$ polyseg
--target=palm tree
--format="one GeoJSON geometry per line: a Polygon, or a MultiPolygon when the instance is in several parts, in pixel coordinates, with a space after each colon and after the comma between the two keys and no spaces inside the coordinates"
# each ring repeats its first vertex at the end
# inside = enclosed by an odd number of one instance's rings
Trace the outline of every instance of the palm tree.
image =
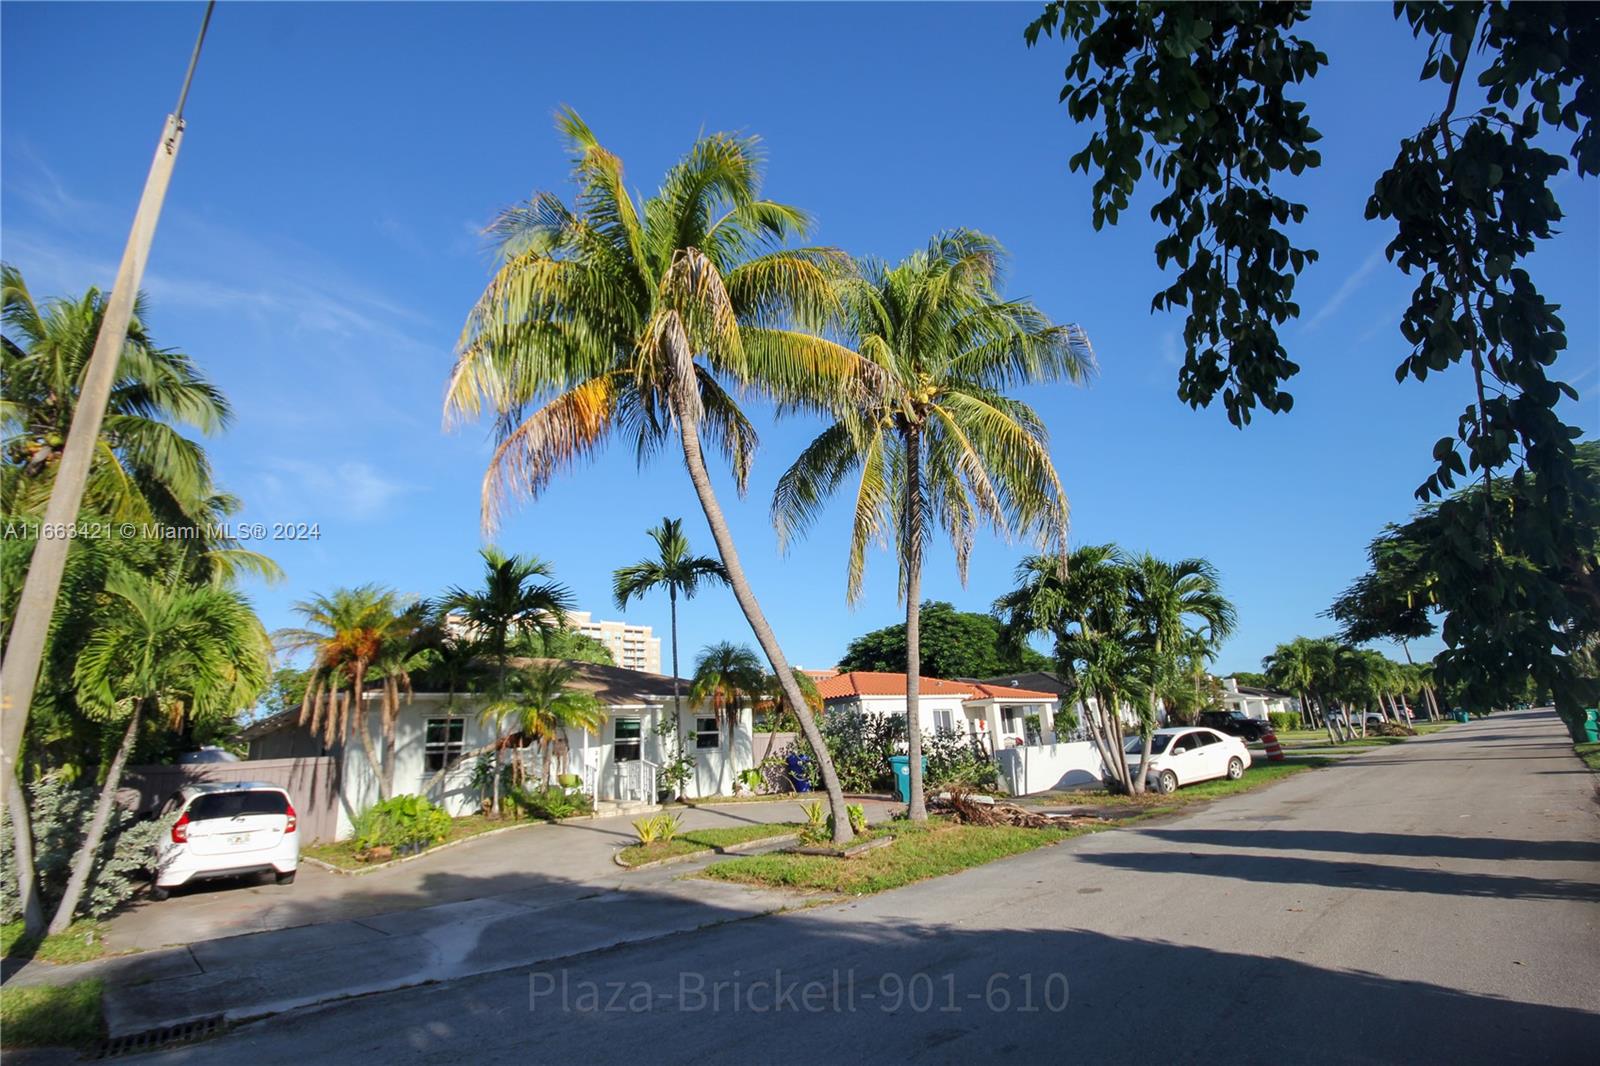
{"type": "Polygon", "coordinates": [[[380,712],[382,783],[379,792],[386,797],[393,795],[396,764],[397,727],[402,700],[409,705],[413,695],[412,672],[424,670],[439,660],[442,634],[434,624],[432,608],[425,602],[419,602],[401,611],[392,626],[388,628],[369,667],[369,676],[380,681],[380,712]]]}
{"type": "Polygon", "coordinates": [[[73,674],[80,706],[102,721],[124,723],[123,738],[110,765],[64,894],[48,932],[62,933],[72,921],[100,847],[122,773],[138,735],[142,714],[157,716],[168,728],[180,728],[185,720],[218,718],[254,704],[270,680],[270,644],[262,625],[240,593],[208,584],[190,585],[119,571],[109,577],[104,615],[79,657],[73,674]]]}
{"type": "Polygon", "coordinates": [[[1006,640],[1016,649],[1034,633],[1051,637],[1057,668],[1070,690],[1065,697],[1083,701],[1088,730],[1107,771],[1120,789],[1131,794],[1136,787],[1123,748],[1124,708],[1132,709],[1142,717],[1146,713],[1149,671],[1148,651],[1130,610],[1131,571],[1126,559],[1114,544],[1083,546],[1065,556],[1029,556],[1016,570],[1017,588],[996,600],[995,611],[1002,618],[1006,640]]]}
{"type": "Polygon", "coordinates": [[[731,761],[735,727],[742,700],[748,697],[753,701],[759,694],[768,676],[763,670],[759,657],[751,648],[729,642],[719,642],[704,647],[696,659],[690,694],[695,704],[707,704],[712,707],[720,728],[725,728],[727,739],[721,764],[725,770],[731,761]]]}
{"type": "MultiPolygon", "coordinates": [[[[702,137],[666,175],[657,193],[637,205],[624,186],[621,164],[570,108],[560,111],[557,124],[573,153],[577,209],[546,192],[503,213],[492,229],[500,244],[502,263],[468,318],[445,400],[447,420],[472,419],[487,410],[495,414],[498,444],[483,481],[482,512],[485,526],[492,529],[508,498],[537,496],[557,473],[592,455],[613,436],[624,434],[643,461],[675,437],[734,594],[775,674],[787,680],[791,670],[751,588],[711,482],[703,450],[706,440],[729,460],[738,490],[744,490],[756,440],[755,431],[719,379],[756,387],[785,404],[812,403],[853,385],[858,360],[848,349],[815,335],[836,307],[833,279],[848,266],[848,258],[835,250],[781,246],[809,226],[807,215],[792,206],[760,198],[761,159],[755,140],[721,133],[702,137]]],[[[835,839],[851,838],[842,792],[819,733],[798,689],[786,683],[785,693],[814,749],[835,816],[835,839]]]]}
{"type": "Polygon", "coordinates": [[[1296,693],[1300,701],[1304,715],[1309,714],[1310,696],[1318,673],[1313,658],[1315,653],[1314,642],[1305,637],[1296,637],[1293,641],[1278,645],[1273,652],[1262,658],[1262,667],[1269,681],[1276,687],[1296,693]]]}
{"type": "Polygon", "coordinates": [[[727,572],[721,562],[709,557],[692,555],[679,519],[663,518],[661,525],[647,531],[657,546],[657,555],[614,571],[614,600],[619,610],[625,610],[630,600],[642,598],[645,593],[663,588],[669,593],[672,685],[674,714],[681,719],[680,676],[678,649],[677,601],[680,594],[685,600],[694,598],[703,583],[727,583],[727,572]]]}
{"type": "MultiPolygon", "coordinates": [[[[279,645],[289,651],[310,650],[313,654],[310,679],[302,703],[299,720],[314,736],[320,729],[324,745],[347,740],[354,710],[356,732],[383,800],[390,798],[389,780],[371,737],[362,703],[369,673],[394,640],[401,639],[415,621],[412,606],[393,590],[370,584],[351,589],[339,589],[326,596],[319,595],[292,607],[308,622],[305,628],[281,630],[273,636],[279,645]]],[[[385,748],[392,748],[393,721],[384,714],[385,748]]]]}
{"type": "MultiPolygon", "coordinates": [[[[1194,645],[1197,630],[1205,646],[1216,647],[1231,634],[1236,620],[1234,606],[1220,593],[1220,582],[1215,568],[1204,559],[1191,558],[1172,563],[1157,558],[1146,551],[1129,560],[1131,613],[1150,651],[1149,703],[1153,720],[1161,694],[1178,683],[1179,662],[1185,651],[1194,645]]],[[[1140,766],[1150,766],[1149,751],[1154,721],[1147,721],[1141,731],[1143,742],[1140,766]]],[[[1143,791],[1144,774],[1134,783],[1136,792],[1143,791]]]]}
{"type": "Polygon", "coordinates": [[[597,733],[607,718],[606,706],[594,694],[572,686],[578,671],[572,664],[552,661],[533,664],[519,673],[516,697],[521,707],[518,725],[523,736],[536,738],[540,744],[542,786],[549,791],[553,744],[568,728],[597,733]]]}
{"type": "Polygon", "coordinates": [[[517,633],[546,633],[561,626],[574,601],[568,588],[547,578],[554,576],[551,564],[534,556],[506,555],[493,546],[480,550],[485,569],[482,587],[474,591],[455,586],[446,591],[440,606],[445,614],[461,613],[467,635],[482,645],[502,678],[506,670],[511,644],[517,633]]]}
{"type": "MultiPolygon", "coordinates": [[[[793,714],[787,711],[784,699],[784,687],[776,676],[769,673],[764,675],[757,697],[764,704],[771,707],[771,717],[768,723],[768,742],[762,758],[762,763],[772,756],[778,732],[792,730],[793,714]]],[[[796,668],[792,672],[795,683],[803,694],[807,709],[814,715],[823,713],[824,701],[814,679],[796,668]]]]}
{"type": "MultiPolygon", "coordinates": [[[[222,393],[202,376],[186,354],[157,346],[143,325],[149,309],[140,296],[120,359],[85,497],[85,508],[121,519],[154,519],[200,525],[207,516],[207,503],[213,492],[210,467],[201,445],[177,431],[176,424],[190,425],[207,434],[225,427],[232,414],[222,393]]],[[[80,298],[36,302],[18,269],[0,264],[0,317],[5,330],[0,349],[0,466],[6,510],[12,513],[39,513],[47,501],[86,368],[109,297],[93,287],[80,298]]]]}
{"type": "Polygon", "coordinates": [[[1044,424],[1029,406],[1004,394],[1007,388],[1062,377],[1083,381],[1093,369],[1093,352],[1078,326],[1055,326],[1031,302],[1002,300],[997,287],[1004,250],[994,239],[972,231],[951,230],[893,268],[879,262],[863,263],[858,276],[839,281],[846,339],[875,370],[778,482],[771,510],[782,541],[807,527],[846,478],[853,479],[854,510],[846,595],[852,604],[860,598],[868,544],[894,537],[900,564],[899,589],[906,611],[906,662],[910,819],[927,820],[921,771],[920,668],[921,571],[928,536],[934,529],[944,529],[952,540],[962,582],[979,521],[1004,534],[1038,532],[1042,543],[1065,546],[1068,503],[1050,457],[1044,424]]]}

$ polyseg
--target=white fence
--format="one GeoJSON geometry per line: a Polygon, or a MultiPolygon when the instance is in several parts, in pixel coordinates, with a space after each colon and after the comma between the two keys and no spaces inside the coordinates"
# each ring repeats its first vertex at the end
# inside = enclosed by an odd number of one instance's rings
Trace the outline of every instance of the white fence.
{"type": "Polygon", "coordinates": [[[1050,791],[1100,786],[1104,764],[1093,744],[1086,741],[1001,748],[995,755],[1002,782],[1013,795],[1021,796],[1050,791]]]}

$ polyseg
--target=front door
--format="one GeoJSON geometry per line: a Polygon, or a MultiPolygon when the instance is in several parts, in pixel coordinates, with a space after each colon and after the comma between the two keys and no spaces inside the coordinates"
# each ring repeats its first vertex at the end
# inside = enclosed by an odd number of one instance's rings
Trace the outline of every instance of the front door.
{"type": "Polygon", "coordinates": [[[635,799],[640,797],[634,794],[638,791],[638,774],[641,756],[642,732],[642,719],[637,716],[624,716],[613,719],[612,754],[612,765],[605,791],[610,799],[635,799]]]}

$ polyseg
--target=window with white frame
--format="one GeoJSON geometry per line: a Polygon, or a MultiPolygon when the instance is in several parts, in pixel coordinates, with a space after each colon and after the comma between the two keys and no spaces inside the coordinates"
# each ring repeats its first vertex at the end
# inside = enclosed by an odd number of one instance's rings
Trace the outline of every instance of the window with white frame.
{"type": "Polygon", "coordinates": [[[696,749],[715,749],[720,747],[721,739],[720,729],[718,721],[715,717],[696,717],[696,749]]]}
{"type": "Polygon", "coordinates": [[[642,720],[638,717],[617,717],[614,724],[613,757],[615,761],[639,761],[641,754],[642,720]]]}
{"type": "Polygon", "coordinates": [[[424,744],[424,756],[426,771],[436,772],[453,763],[461,756],[464,746],[464,719],[457,717],[438,717],[425,719],[424,744]]]}
{"type": "Polygon", "coordinates": [[[954,719],[953,712],[947,708],[936,708],[933,712],[933,718],[936,731],[942,732],[953,731],[954,727],[954,719]]]}

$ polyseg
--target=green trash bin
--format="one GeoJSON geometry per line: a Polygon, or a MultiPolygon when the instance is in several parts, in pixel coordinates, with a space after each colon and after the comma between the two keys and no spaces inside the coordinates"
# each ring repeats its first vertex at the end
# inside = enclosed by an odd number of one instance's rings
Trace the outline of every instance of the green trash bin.
{"type": "Polygon", "coordinates": [[[1600,709],[1591,708],[1586,711],[1584,720],[1580,724],[1579,729],[1581,736],[1577,743],[1600,743],[1600,709]]]}
{"type": "Polygon", "coordinates": [[[1455,721],[1459,723],[1466,723],[1470,722],[1471,718],[1470,714],[1465,711],[1457,711],[1454,715],[1455,721]]]}
{"type": "MultiPolygon", "coordinates": [[[[889,762],[893,773],[897,793],[901,801],[909,803],[910,799],[910,779],[909,756],[902,756],[898,755],[889,757],[889,762]]],[[[925,780],[927,772],[927,759],[924,755],[922,759],[922,772],[925,780]]]]}

